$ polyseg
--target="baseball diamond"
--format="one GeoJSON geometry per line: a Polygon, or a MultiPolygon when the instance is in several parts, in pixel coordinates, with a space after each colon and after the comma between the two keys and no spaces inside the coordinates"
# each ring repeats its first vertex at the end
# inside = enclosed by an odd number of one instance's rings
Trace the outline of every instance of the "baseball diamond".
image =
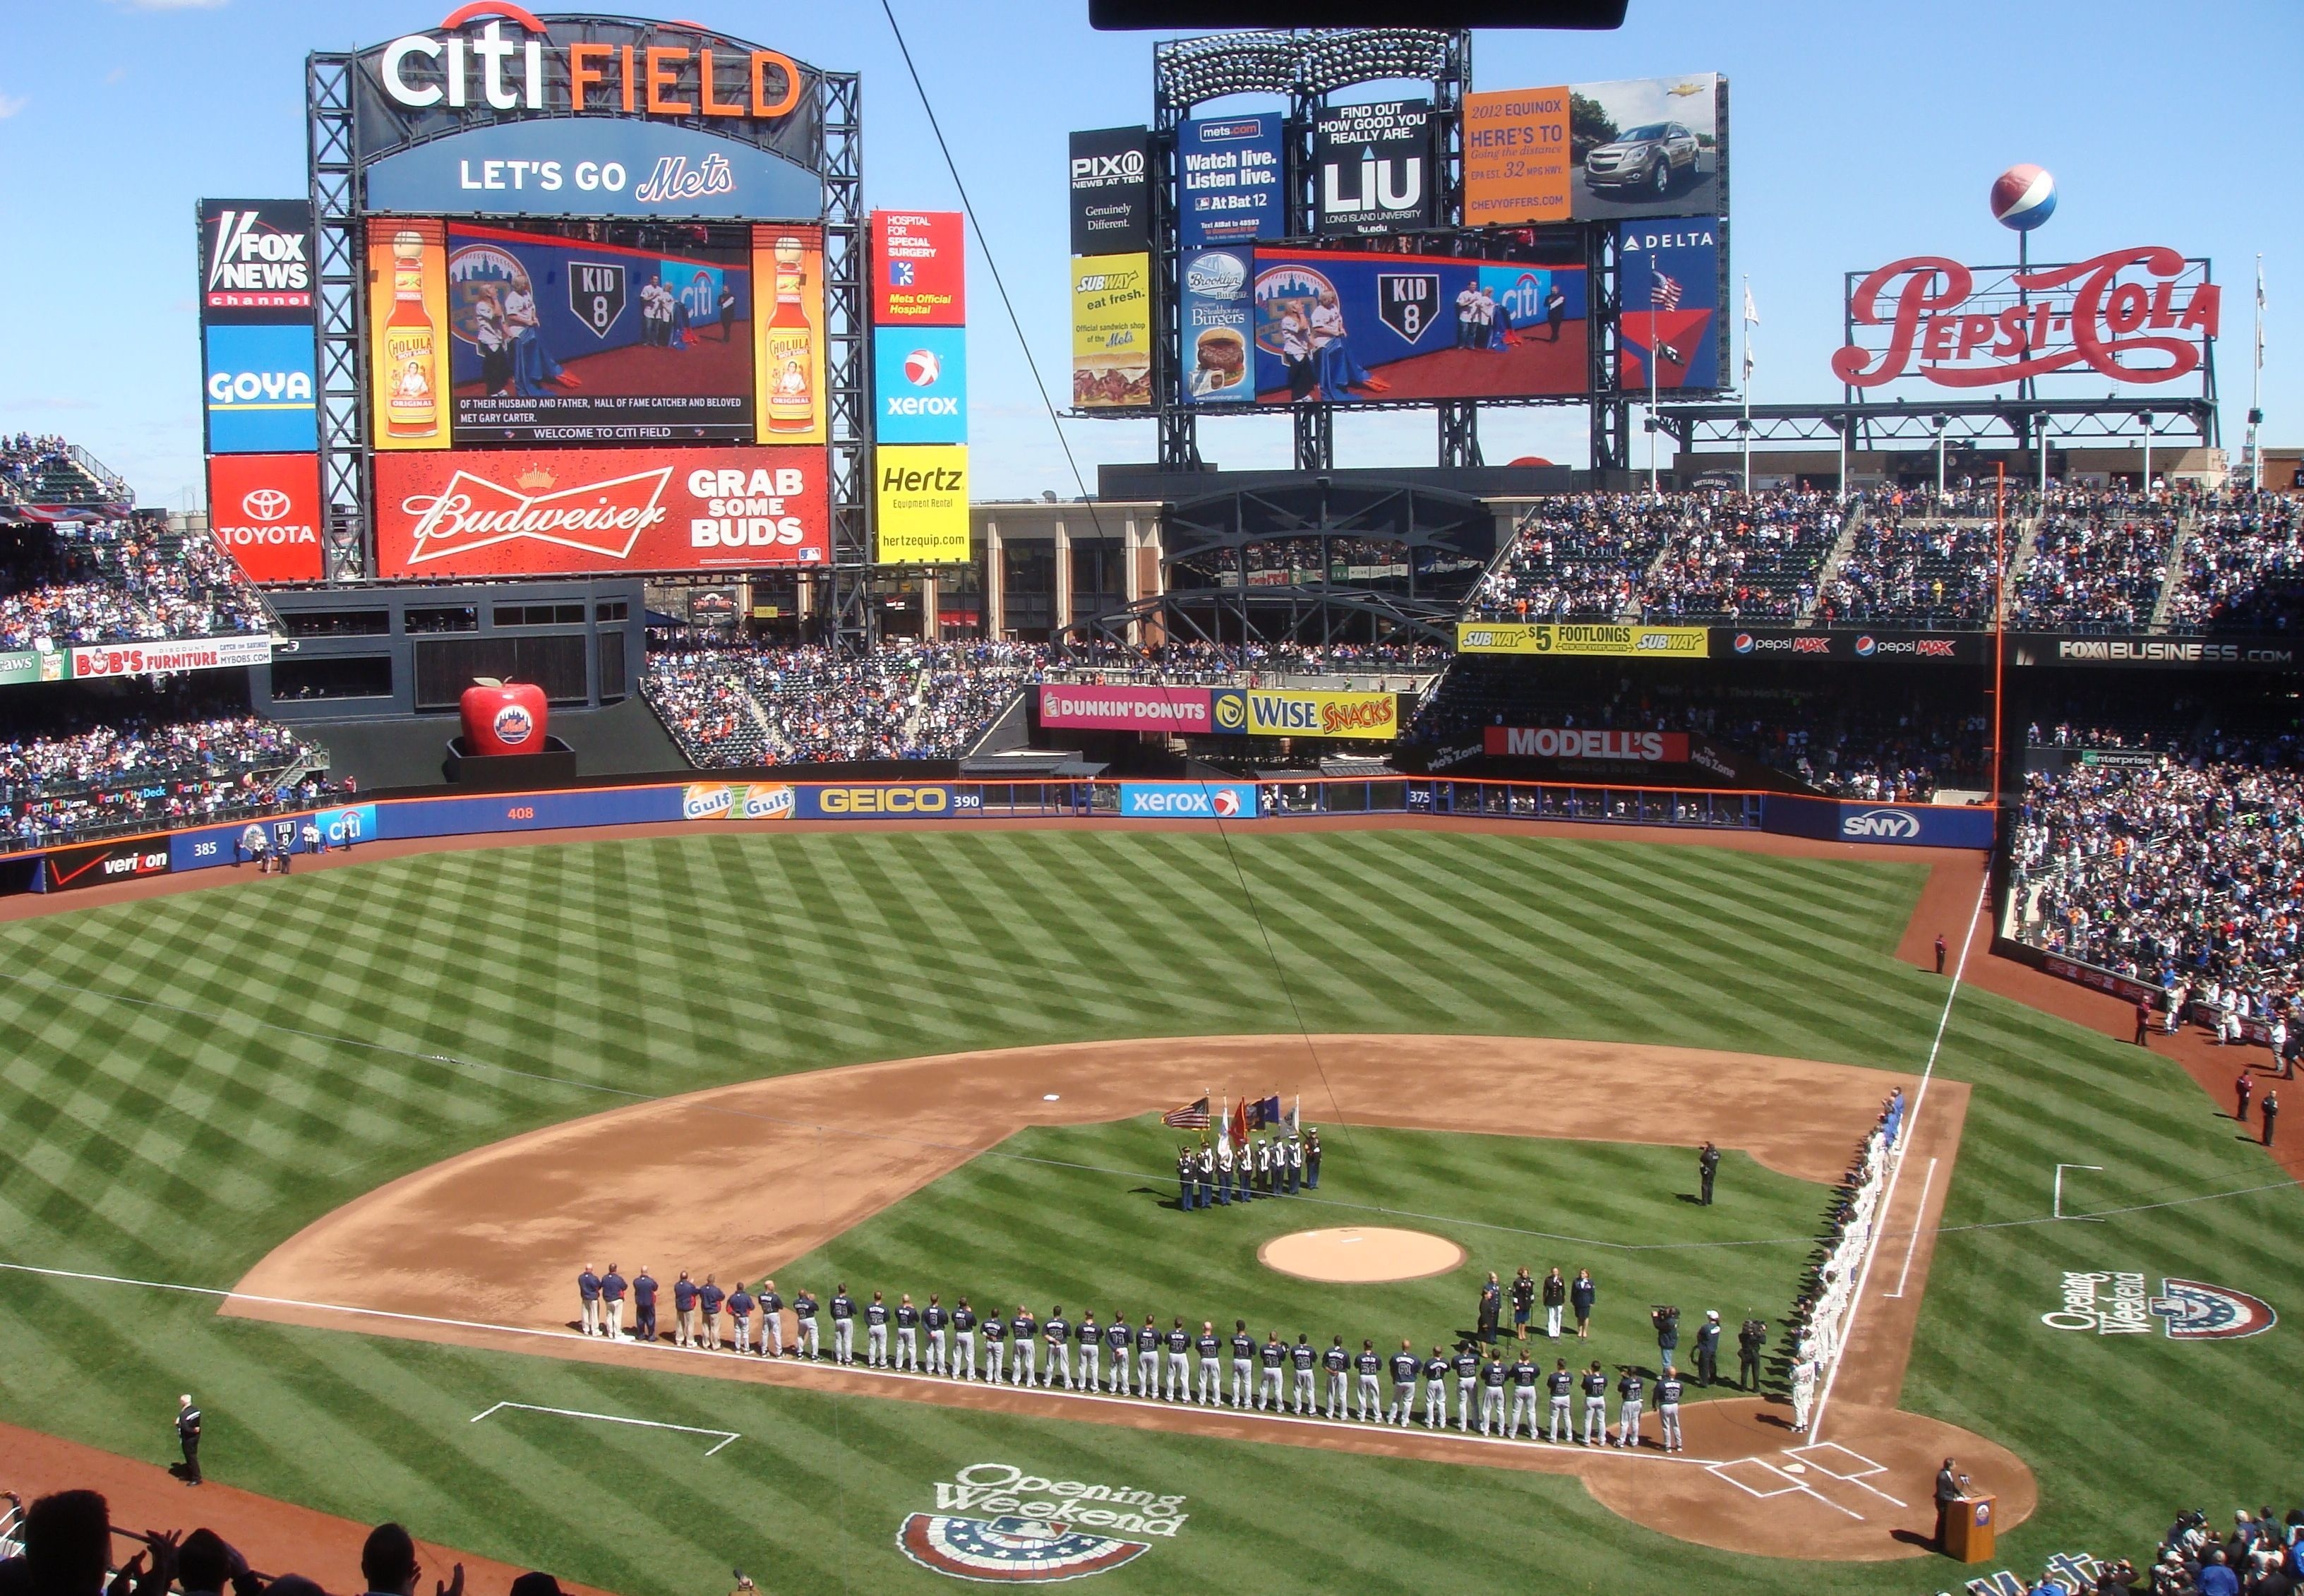
{"type": "Polygon", "coordinates": [[[2122,1521],[2119,1502],[2263,1468],[2245,1431],[2201,1447],[2181,1431],[2076,1470],[2058,1438],[2139,1398],[2180,1402],[2220,1356],[2295,1357],[2277,1312],[2298,1282],[2260,1149],[2204,1128],[2191,1082],[2093,1031],[1969,985],[1949,1012],[1924,943],[1974,910],[1974,864],[1782,839],[1727,849],[1375,819],[1236,836],[1072,826],[665,836],[326,862],[262,896],[131,882],[0,930],[21,952],[0,993],[13,1051],[0,1104],[30,1140],[9,1174],[0,1391],[40,1394],[44,1428],[133,1454],[136,1389],[199,1390],[211,1476],[354,1517],[379,1516],[420,1456],[430,1532],[511,1564],[550,1543],[558,1566],[601,1590],[669,1591],[737,1558],[809,1585],[866,1566],[890,1590],[959,1575],[1200,1583],[1247,1567],[1272,1589],[1328,1589],[1377,1566],[1408,1587],[1503,1575],[1531,1536],[1568,1589],[1602,1589],[1622,1556],[1709,1590],[1778,1590],[1783,1557],[1814,1591],[1902,1591],[1931,1527],[1930,1475],[1947,1453],[1997,1493],[2003,1547],[2099,1543],[2122,1521]],[[1405,1424],[1330,1416],[1323,1367],[1311,1411],[1189,1364],[1226,1362],[1235,1319],[1254,1345],[1364,1341],[1427,1362],[1482,1343],[1481,1279],[1591,1272],[1590,1339],[1501,1315],[1500,1366],[1605,1363],[1608,1446],[1457,1429],[1458,1380],[1411,1379],[1405,1424]],[[1317,1190],[1180,1210],[1166,1112],[1202,1096],[1283,1098],[1325,1148],[1317,1190]],[[1836,1372],[1794,1433],[1795,1298],[1812,1291],[1820,1225],[1893,1093],[1909,1116],[1893,1188],[1881,1185],[1836,1372]],[[2049,1327],[2067,1269],[2155,1270],[2174,1328],[2263,1303],[2266,1335],[2077,1337],[2049,1327]],[[802,1358],[793,1303],[969,1306],[974,1379],[953,1379],[948,1318],[886,1361],[802,1358]],[[1261,1261],[1292,1237],[1379,1228],[1425,1235],[1463,1258],[1391,1283],[1322,1284],[1261,1261]],[[672,1286],[684,1273],[778,1303],[746,1352],[675,1346],[672,1286]],[[1124,1507],[950,1485],[995,1458],[1013,1473],[1190,1498],[1173,1533],[1115,1528],[1124,1507]],[[1617,1371],[1656,1380],[1656,1303],[1680,1307],[1678,1452],[1647,1412],[1636,1447],[1615,1446],[1617,1371]],[[659,1282],[658,1339],[581,1334],[576,1274],[659,1282]],[[1707,1309],[1766,1328],[1757,1391],[1696,1379],[1695,1329],[1707,1309]],[[2088,1151],[2092,1224],[2048,1218],[2048,1174],[2088,1151]],[[1131,1344],[1087,1371],[1040,1344],[1118,1321],[1131,1344]],[[1033,1318],[990,1384],[984,1328],[1033,1318]],[[1342,1493],[1391,1507],[1342,1522],[1317,1506],[1342,1493]],[[1147,1389],[1132,1340],[1150,1313],[1160,1335],[1147,1389]],[[1697,1201],[1704,1142],[1718,1148],[1714,1205],[1697,1201]]]}

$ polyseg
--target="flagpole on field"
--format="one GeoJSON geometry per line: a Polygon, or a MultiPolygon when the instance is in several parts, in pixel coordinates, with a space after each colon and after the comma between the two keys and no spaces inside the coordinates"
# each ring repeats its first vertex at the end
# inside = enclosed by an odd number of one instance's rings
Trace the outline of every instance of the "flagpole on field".
{"type": "Polygon", "coordinates": [[[2263,327],[2266,296],[2262,253],[2256,257],[2255,315],[2251,397],[2247,423],[2247,451],[2250,465],[2250,487],[2252,491],[2261,491],[2262,482],[2259,430],[2262,419],[2260,391],[2265,346],[2263,327]]]}
{"type": "Polygon", "coordinates": [[[1650,379],[1650,390],[1647,419],[1650,445],[1651,498],[1658,497],[1657,443],[1658,424],[1657,403],[1658,375],[1657,371],[1659,336],[1656,318],[1656,291],[1658,267],[1656,257],[1652,251],[1650,264],[1651,290],[1650,331],[1648,363],[1650,379]]]}
{"type": "Polygon", "coordinates": [[[1753,371],[1753,361],[1750,342],[1750,328],[1758,320],[1748,275],[1743,278],[1743,347],[1741,369],[1742,409],[1741,433],[1742,443],[1742,493],[1749,498],[1751,490],[1750,471],[1750,441],[1751,436],[1749,386],[1753,371]]]}

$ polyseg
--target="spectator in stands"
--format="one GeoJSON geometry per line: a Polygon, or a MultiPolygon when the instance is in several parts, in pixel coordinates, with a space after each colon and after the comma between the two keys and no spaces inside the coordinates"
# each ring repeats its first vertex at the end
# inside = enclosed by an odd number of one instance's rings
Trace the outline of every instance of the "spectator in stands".
{"type": "MultiPolygon", "coordinates": [[[[386,1522],[371,1530],[361,1553],[361,1570],[368,1596],[415,1596],[421,1567],[410,1532],[396,1522],[386,1522]]],[[[456,1564],[447,1583],[436,1583],[435,1596],[463,1596],[463,1567],[456,1564]]]]}
{"type": "Polygon", "coordinates": [[[175,537],[146,522],[133,520],[89,525],[0,528],[0,649],[47,649],[262,632],[271,624],[263,599],[218,544],[206,536],[175,537]]]}
{"type": "MultiPolygon", "coordinates": [[[[22,1530],[23,1556],[0,1564],[0,1596],[99,1596],[111,1575],[112,1532],[107,1502],[99,1492],[74,1489],[35,1499],[27,1514],[22,1530]]],[[[176,1572],[178,1532],[148,1532],[140,1538],[144,1544],[120,1573],[131,1596],[165,1596],[176,1572]]]]}
{"type": "Polygon", "coordinates": [[[325,777],[309,772],[284,789],[275,778],[298,766],[319,760],[318,749],[282,725],[246,715],[164,724],[133,717],[74,734],[0,740],[0,837],[13,845],[33,846],[111,831],[203,822],[309,806],[332,793],[325,777]]]}

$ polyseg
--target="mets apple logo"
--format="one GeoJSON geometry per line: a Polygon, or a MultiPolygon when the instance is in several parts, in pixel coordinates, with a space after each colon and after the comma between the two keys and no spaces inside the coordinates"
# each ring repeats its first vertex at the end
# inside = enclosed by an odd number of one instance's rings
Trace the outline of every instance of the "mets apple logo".
{"type": "Polygon", "coordinates": [[[497,710],[491,724],[494,733],[504,744],[515,746],[525,742],[532,734],[534,727],[532,717],[525,708],[517,704],[506,704],[497,710]]]}
{"type": "Polygon", "coordinates": [[[905,359],[904,370],[907,380],[916,387],[931,387],[939,380],[941,373],[940,359],[933,350],[915,349],[905,359]]]}
{"type": "Polygon", "coordinates": [[[2184,1278],[2163,1278],[2163,1294],[2148,1302],[2149,1312],[2163,1318],[2168,1338],[2193,1340],[2240,1338],[2261,1333],[2277,1323],[2276,1312],[2262,1300],[2234,1289],[2184,1278]]]}
{"type": "Polygon", "coordinates": [[[1148,1542],[1079,1532],[1062,1522],[1004,1515],[989,1520],[929,1513],[913,1513],[905,1519],[896,1539],[905,1556],[925,1568],[958,1578],[987,1583],[1050,1583],[1104,1573],[1125,1564],[1149,1549],[1148,1542]]]}

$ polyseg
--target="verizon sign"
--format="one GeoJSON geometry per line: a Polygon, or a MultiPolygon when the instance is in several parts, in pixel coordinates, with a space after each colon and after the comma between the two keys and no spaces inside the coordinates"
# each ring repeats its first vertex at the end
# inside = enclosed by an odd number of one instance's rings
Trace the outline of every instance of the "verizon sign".
{"type": "Polygon", "coordinates": [[[1572,760],[1606,760],[1649,763],[1687,763],[1690,743],[1687,734],[1589,728],[1535,728],[1493,726],[1484,727],[1484,751],[1492,756],[1572,760]]]}
{"type": "Polygon", "coordinates": [[[2139,247],[2107,252],[2087,260],[2031,268],[1973,268],[1943,257],[1910,257],[1850,280],[1846,310],[1851,342],[1832,356],[1834,374],[1852,387],[1869,388],[1910,378],[1955,389],[1995,386],[2055,375],[2138,385],[2164,384],[2199,371],[2219,328],[2220,289],[2209,280],[2209,263],[2164,247],[2139,247]]]}
{"type": "Polygon", "coordinates": [[[826,451],[807,446],[687,449],[476,451],[379,455],[376,463],[377,549],[383,576],[491,576],[736,569],[822,565],[829,562],[826,451]]]}

